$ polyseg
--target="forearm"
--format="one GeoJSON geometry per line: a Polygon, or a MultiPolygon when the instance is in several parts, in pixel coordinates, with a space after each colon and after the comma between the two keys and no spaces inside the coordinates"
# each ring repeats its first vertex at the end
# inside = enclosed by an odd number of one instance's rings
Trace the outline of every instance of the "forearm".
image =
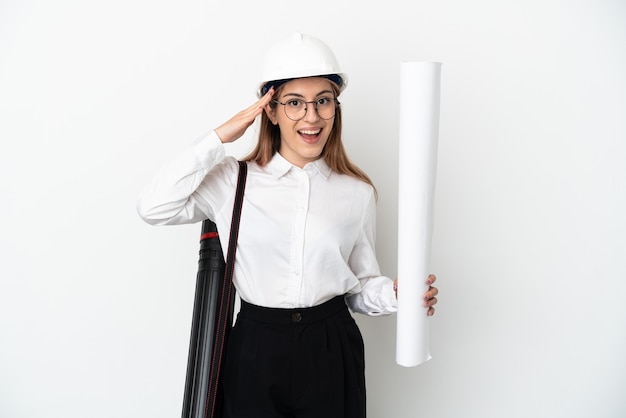
{"type": "Polygon", "coordinates": [[[209,171],[224,159],[224,149],[216,134],[212,132],[195,141],[155,175],[141,193],[137,205],[137,210],[140,217],[149,224],[157,225],[180,224],[197,222],[206,218],[211,211],[210,204],[199,188],[209,171]]]}

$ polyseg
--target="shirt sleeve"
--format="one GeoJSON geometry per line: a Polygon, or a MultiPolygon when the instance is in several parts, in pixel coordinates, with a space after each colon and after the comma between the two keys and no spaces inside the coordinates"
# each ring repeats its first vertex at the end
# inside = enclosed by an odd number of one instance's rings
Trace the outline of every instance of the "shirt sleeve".
{"type": "Polygon", "coordinates": [[[381,275],[375,251],[376,229],[376,204],[374,195],[372,191],[363,216],[361,235],[352,252],[349,259],[350,268],[359,280],[361,290],[346,297],[348,305],[352,311],[372,316],[387,315],[397,311],[397,300],[393,286],[393,280],[388,277],[381,275]]]}
{"type": "Polygon", "coordinates": [[[172,225],[194,223],[199,222],[207,218],[215,220],[215,213],[220,210],[220,206],[224,200],[223,194],[232,192],[234,186],[233,173],[236,175],[237,162],[232,157],[226,158],[223,144],[215,132],[211,132],[197,139],[172,161],[161,169],[141,192],[137,204],[137,212],[144,221],[152,225],[172,225]]]}

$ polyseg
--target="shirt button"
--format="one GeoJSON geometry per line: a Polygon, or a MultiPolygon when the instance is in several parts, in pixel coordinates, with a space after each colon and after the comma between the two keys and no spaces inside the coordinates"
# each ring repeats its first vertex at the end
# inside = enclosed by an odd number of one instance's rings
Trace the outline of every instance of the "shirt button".
{"type": "Polygon", "coordinates": [[[297,312],[292,314],[292,321],[295,323],[297,323],[301,321],[302,317],[301,313],[297,312]]]}

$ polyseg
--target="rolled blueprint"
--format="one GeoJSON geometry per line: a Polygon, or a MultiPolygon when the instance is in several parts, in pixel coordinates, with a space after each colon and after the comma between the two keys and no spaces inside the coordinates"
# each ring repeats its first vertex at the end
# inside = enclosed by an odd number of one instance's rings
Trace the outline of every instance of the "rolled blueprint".
{"type": "Polygon", "coordinates": [[[398,253],[398,296],[396,361],[400,366],[413,367],[428,361],[431,357],[429,349],[429,332],[427,311],[423,304],[422,295],[429,289],[425,282],[429,274],[430,253],[433,219],[433,203],[435,186],[439,121],[441,63],[429,62],[403,62],[401,66],[400,85],[399,146],[398,253]]]}

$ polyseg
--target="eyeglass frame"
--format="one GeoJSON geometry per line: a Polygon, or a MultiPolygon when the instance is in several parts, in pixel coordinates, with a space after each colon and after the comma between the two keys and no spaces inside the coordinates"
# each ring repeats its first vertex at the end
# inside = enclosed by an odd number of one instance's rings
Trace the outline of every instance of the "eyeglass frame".
{"type": "Polygon", "coordinates": [[[291,99],[284,103],[281,102],[274,98],[271,102],[285,106],[291,101],[296,100],[303,102],[305,104],[304,113],[302,117],[298,119],[293,119],[288,115],[285,107],[283,108],[287,118],[293,121],[299,121],[305,118],[307,114],[308,108],[308,104],[314,104],[315,111],[320,119],[327,120],[331,120],[336,116],[337,112],[337,107],[341,104],[337,98],[333,96],[332,100],[335,104],[335,111],[332,116],[328,118],[324,118],[320,115],[317,107],[317,103],[319,99],[312,101],[304,101],[300,99],[291,99]]]}

